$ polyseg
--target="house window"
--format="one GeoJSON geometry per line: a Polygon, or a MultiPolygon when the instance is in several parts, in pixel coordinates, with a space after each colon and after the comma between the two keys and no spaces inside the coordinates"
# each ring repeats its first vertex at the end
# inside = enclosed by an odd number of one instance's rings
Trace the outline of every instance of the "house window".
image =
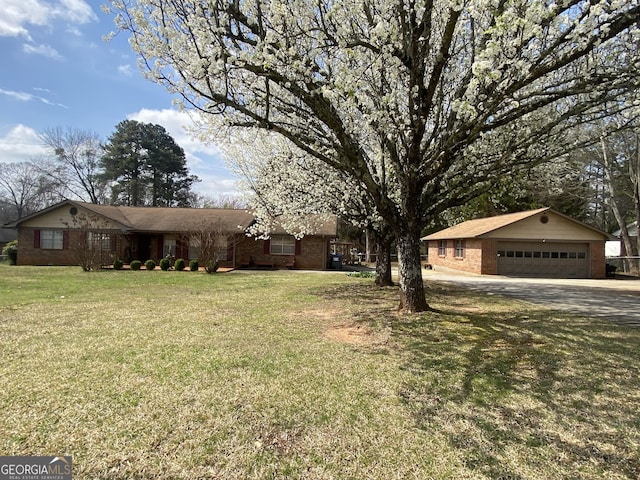
{"type": "Polygon", "coordinates": [[[295,238],[291,236],[281,235],[276,235],[271,238],[270,243],[270,253],[278,255],[291,255],[295,254],[295,238]]]}
{"type": "Polygon", "coordinates": [[[63,231],[59,230],[46,230],[44,229],[40,231],[40,249],[63,249],[63,231]]]}
{"type": "Polygon", "coordinates": [[[458,258],[464,258],[465,248],[464,240],[456,240],[455,243],[455,257],[458,258]]]}
{"type": "Polygon", "coordinates": [[[165,236],[164,238],[163,249],[163,256],[165,257],[169,256],[171,257],[175,257],[176,253],[176,239],[172,237],[165,236]]]}
{"type": "Polygon", "coordinates": [[[221,241],[216,244],[214,251],[214,255],[216,260],[221,261],[226,261],[231,260],[227,257],[229,257],[230,249],[229,250],[227,243],[223,244],[222,241],[221,241]]]}
{"type": "Polygon", "coordinates": [[[191,259],[198,259],[200,255],[200,242],[195,238],[190,236],[189,240],[188,251],[188,258],[191,259]]]}
{"type": "Polygon", "coordinates": [[[106,233],[88,232],[88,245],[92,248],[101,251],[107,252],[111,250],[111,235],[106,233]]]}
{"type": "Polygon", "coordinates": [[[444,257],[446,256],[446,241],[444,240],[440,240],[438,243],[438,255],[444,257]]]}

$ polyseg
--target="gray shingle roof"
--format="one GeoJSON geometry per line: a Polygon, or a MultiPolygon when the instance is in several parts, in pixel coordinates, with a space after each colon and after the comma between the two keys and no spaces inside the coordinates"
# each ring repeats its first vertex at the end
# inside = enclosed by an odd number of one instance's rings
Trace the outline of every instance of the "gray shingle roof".
{"type": "MultiPolygon", "coordinates": [[[[123,230],[134,232],[157,233],[185,233],[199,230],[204,227],[219,226],[222,230],[230,232],[243,232],[256,220],[254,216],[249,210],[232,209],[184,208],[138,207],[103,205],[67,200],[9,224],[14,228],[26,220],[35,218],[44,213],[49,212],[64,205],[73,205],[104,217],[120,225],[123,230]]],[[[333,216],[318,222],[314,235],[337,236],[337,217],[333,216]]],[[[281,228],[277,228],[273,233],[288,233],[281,228]]]]}
{"type": "Polygon", "coordinates": [[[245,210],[218,209],[142,207],[110,206],[105,206],[89,204],[81,204],[87,209],[116,221],[131,230],[142,232],[184,232],[195,231],[209,226],[218,225],[225,231],[244,231],[254,220],[253,214],[245,210]]]}

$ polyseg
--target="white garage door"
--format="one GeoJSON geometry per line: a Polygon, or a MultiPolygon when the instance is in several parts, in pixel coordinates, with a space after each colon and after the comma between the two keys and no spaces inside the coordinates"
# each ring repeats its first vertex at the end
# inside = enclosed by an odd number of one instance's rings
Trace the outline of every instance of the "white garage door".
{"type": "Polygon", "coordinates": [[[524,242],[498,242],[497,274],[501,275],[560,278],[589,278],[589,245],[580,243],[524,242]]]}

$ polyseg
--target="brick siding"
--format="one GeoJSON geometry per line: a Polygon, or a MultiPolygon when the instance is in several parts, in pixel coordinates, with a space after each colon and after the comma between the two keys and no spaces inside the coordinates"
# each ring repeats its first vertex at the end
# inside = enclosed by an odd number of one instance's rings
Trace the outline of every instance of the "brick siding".
{"type": "Polygon", "coordinates": [[[590,278],[597,279],[602,279],[606,278],[606,271],[605,248],[605,242],[590,242],[590,278]]]}
{"type": "MultiPolygon", "coordinates": [[[[295,268],[299,269],[320,270],[327,268],[325,263],[328,257],[329,247],[328,240],[322,237],[316,236],[308,236],[301,239],[300,253],[295,255],[295,268]]],[[[286,268],[286,263],[291,259],[292,255],[276,255],[265,252],[265,241],[251,238],[245,238],[237,244],[235,254],[235,262],[237,266],[244,258],[250,256],[253,262],[264,262],[273,263],[276,268],[286,268]]],[[[233,267],[233,258],[228,258],[226,262],[222,262],[223,266],[233,267]]]]}
{"type": "MultiPolygon", "coordinates": [[[[69,248],[59,249],[49,249],[35,248],[34,243],[34,234],[36,228],[19,228],[18,243],[17,265],[52,265],[56,266],[73,265],[78,264],[73,250],[69,248]]],[[[69,234],[69,243],[72,244],[77,238],[78,232],[71,231],[69,234]]]]}
{"type": "MultiPolygon", "coordinates": [[[[487,271],[486,270],[491,267],[490,263],[483,262],[483,241],[479,239],[466,239],[464,242],[464,253],[462,258],[455,257],[455,240],[445,240],[446,244],[446,256],[439,256],[439,241],[430,241],[428,250],[429,260],[429,264],[435,267],[439,266],[473,273],[496,273],[487,271]]],[[[494,245],[493,250],[496,250],[494,245]]],[[[493,259],[494,264],[496,259],[493,259]]]]}

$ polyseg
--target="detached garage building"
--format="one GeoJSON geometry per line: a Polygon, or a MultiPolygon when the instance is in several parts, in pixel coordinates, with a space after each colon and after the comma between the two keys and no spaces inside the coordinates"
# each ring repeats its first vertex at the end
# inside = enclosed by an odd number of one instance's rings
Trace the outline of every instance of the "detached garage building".
{"type": "Polygon", "coordinates": [[[608,234],[547,208],[534,210],[468,221],[422,238],[428,243],[429,264],[435,267],[439,266],[481,274],[493,274],[513,276],[571,278],[605,278],[605,242],[611,238],[608,234]]]}

